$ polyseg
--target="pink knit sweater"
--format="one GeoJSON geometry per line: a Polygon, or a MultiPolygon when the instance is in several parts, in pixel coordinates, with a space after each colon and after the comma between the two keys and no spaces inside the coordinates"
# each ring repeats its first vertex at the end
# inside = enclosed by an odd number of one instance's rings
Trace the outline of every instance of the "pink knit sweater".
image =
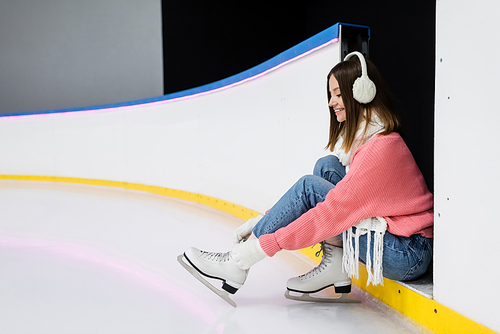
{"type": "Polygon", "coordinates": [[[293,250],[309,247],[330,237],[338,235],[365,218],[380,216],[386,219],[388,225],[387,229],[390,233],[401,236],[409,236],[415,234],[420,234],[429,238],[433,236],[433,196],[429,191],[422,175],[411,153],[399,133],[392,133],[385,136],[378,135],[362,146],[358,148],[353,157],[349,171],[341,182],[332,190],[328,194],[325,200],[290,224],[272,234],[262,235],[259,240],[261,247],[268,256],[272,256],[282,249],[293,250]]]}

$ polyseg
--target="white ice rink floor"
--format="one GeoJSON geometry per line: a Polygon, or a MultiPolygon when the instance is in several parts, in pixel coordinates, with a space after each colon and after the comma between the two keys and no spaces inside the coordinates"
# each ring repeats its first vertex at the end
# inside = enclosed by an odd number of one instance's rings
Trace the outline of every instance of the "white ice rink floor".
{"type": "Polygon", "coordinates": [[[211,333],[302,333],[427,333],[424,329],[357,289],[352,294],[363,302],[359,304],[329,304],[305,303],[284,299],[286,280],[310,270],[312,262],[299,254],[282,251],[272,259],[266,259],[251,269],[247,282],[232,298],[239,306],[234,308],[214,294],[193,277],[177,262],[176,257],[190,246],[212,251],[228,251],[232,245],[231,234],[242,220],[207,207],[153,194],[104,187],[40,182],[0,181],[0,334],[25,333],[211,333]]]}

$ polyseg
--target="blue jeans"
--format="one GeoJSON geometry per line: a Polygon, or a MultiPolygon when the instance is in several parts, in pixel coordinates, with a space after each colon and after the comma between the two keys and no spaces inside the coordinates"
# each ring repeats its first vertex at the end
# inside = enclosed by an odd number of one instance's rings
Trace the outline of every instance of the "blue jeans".
{"type": "MultiPolygon", "coordinates": [[[[265,234],[273,233],[279,229],[288,225],[319,203],[324,201],[326,196],[346,174],[345,169],[336,156],[330,155],[318,160],[311,175],[304,176],[297,181],[264,216],[254,228],[253,233],[257,238],[265,234]]],[[[383,273],[384,277],[395,280],[411,280],[417,278],[426,272],[428,266],[432,259],[433,240],[417,235],[406,237],[396,236],[386,231],[384,238],[383,263],[383,273]]],[[[365,234],[359,238],[360,259],[366,263],[367,237],[365,234]]]]}

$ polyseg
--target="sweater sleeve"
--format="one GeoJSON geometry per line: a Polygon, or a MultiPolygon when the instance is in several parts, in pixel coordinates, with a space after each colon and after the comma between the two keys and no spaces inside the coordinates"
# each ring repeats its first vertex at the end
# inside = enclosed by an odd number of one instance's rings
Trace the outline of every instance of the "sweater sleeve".
{"type": "Polygon", "coordinates": [[[307,247],[315,244],[328,238],[339,234],[365,217],[363,210],[350,210],[349,208],[356,206],[361,207],[359,201],[351,190],[347,183],[339,182],[334,190],[329,192],[324,202],[320,203],[314,208],[308,211],[292,223],[272,234],[262,235],[259,239],[261,246],[268,256],[272,256],[282,249],[295,250],[307,247]]]}
{"type": "Polygon", "coordinates": [[[350,169],[342,181],[328,193],[324,201],[305,213],[292,223],[272,234],[262,235],[259,239],[261,246],[268,256],[272,256],[281,249],[294,250],[308,247],[333,236],[338,235],[363,219],[376,216],[382,217],[408,215],[427,210],[432,207],[432,197],[426,187],[422,176],[402,138],[397,133],[385,136],[378,136],[359,148],[354,155],[350,169]]]}

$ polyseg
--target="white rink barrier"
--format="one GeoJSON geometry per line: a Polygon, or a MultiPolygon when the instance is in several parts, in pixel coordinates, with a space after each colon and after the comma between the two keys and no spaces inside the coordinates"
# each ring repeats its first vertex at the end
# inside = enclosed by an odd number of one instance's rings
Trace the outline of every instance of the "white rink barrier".
{"type": "Polygon", "coordinates": [[[279,198],[300,176],[311,173],[316,160],[329,153],[324,150],[328,140],[329,114],[327,103],[326,77],[331,68],[339,61],[338,24],[268,61],[241,74],[213,84],[155,99],[103,107],[41,112],[28,115],[9,115],[0,119],[0,175],[31,175],[94,179],[135,183],[176,189],[219,198],[262,213],[272,206],[279,198]]]}

